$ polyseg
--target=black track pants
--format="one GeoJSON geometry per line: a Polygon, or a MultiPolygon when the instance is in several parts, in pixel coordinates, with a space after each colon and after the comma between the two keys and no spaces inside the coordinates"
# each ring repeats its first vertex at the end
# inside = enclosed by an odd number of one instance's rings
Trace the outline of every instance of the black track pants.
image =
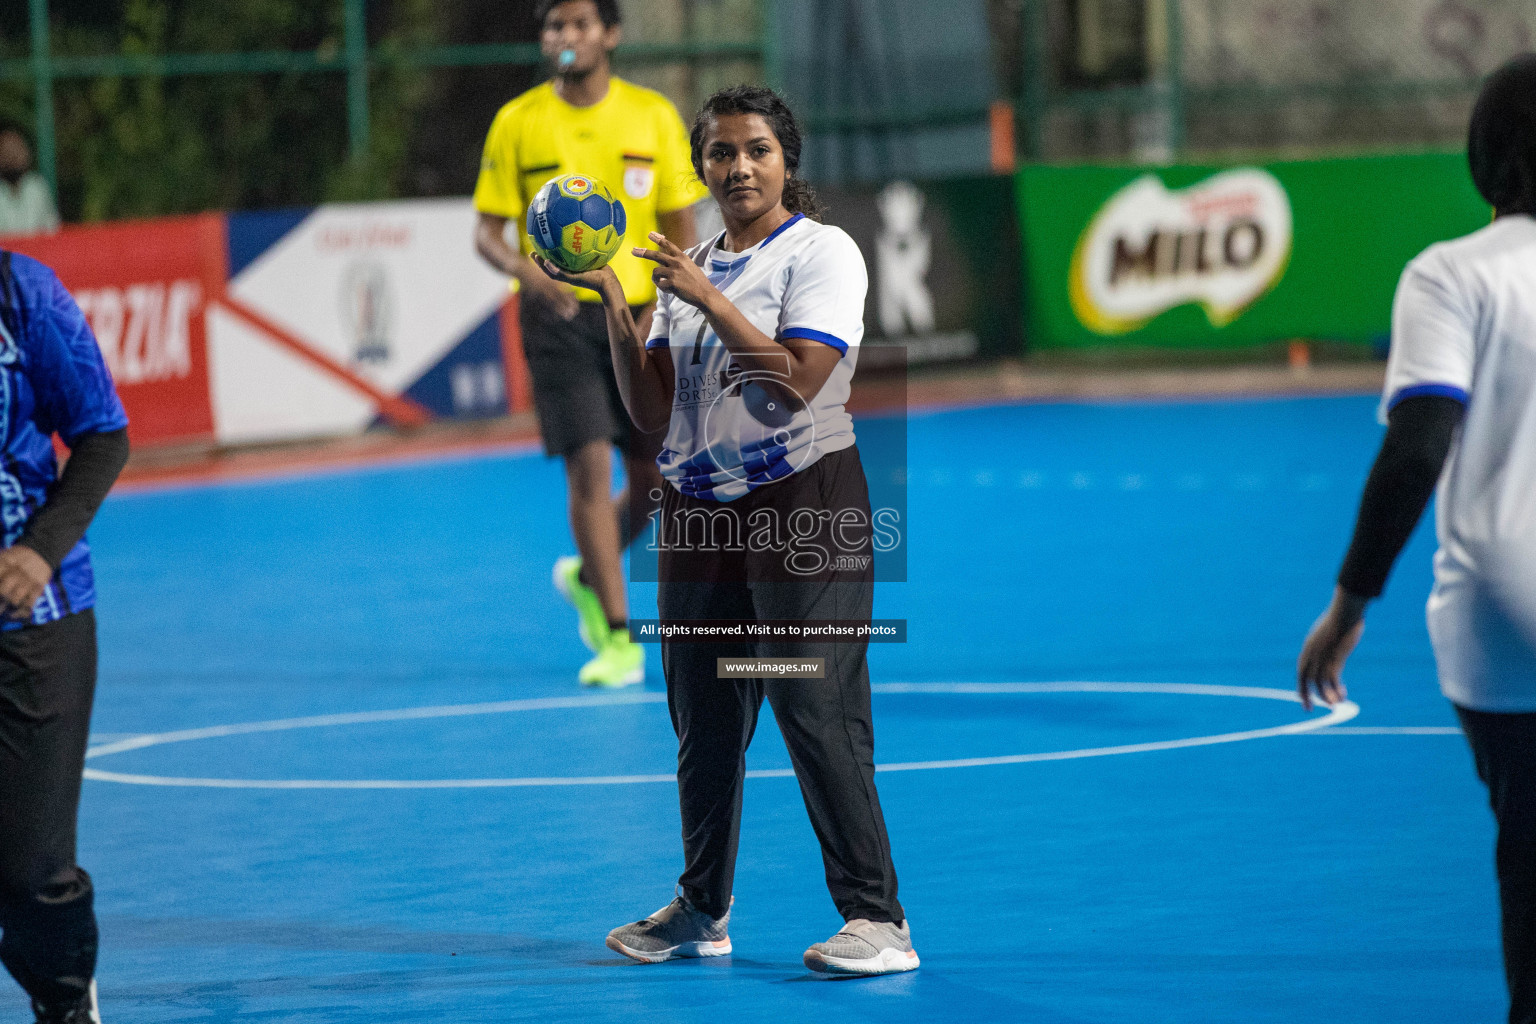
{"type": "MultiPolygon", "coordinates": [[[[711,643],[665,641],[662,653],[672,720],[679,739],[678,775],[685,859],[680,885],[691,904],[718,918],[730,905],[739,837],[746,754],[765,696],[783,735],[822,854],[829,892],[843,917],[900,922],[906,917],[897,897],[897,882],[874,776],[873,732],[866,642],[830,643],[826,641],[711,643]],[[718,679],[716,658],[786,657],[826,659],[824,679],[718,679]]],[[[764,557],[738,553],[667,551],[660,553],[659,613],[663,620],[869,620],[873,606],[873,568],[822,572],[803,579],[789,579],[764,557]]],[[[778,509],[782,521],[796,509],[869,509],[867,485],[855,448],[829,454],[800,472],[729,503],[743,519],[766,506],[778,509]]],[[[663,523],[690,507],[717,513],[722,505],[684,497],[669,485],[664,490],[663,523]]],[[[855,530],[844,530],[841,542],[856,540],[855,530]]]]}
{"type": "Polygon", "coordinates": [[[1496,872],[1499,880],[1505,969],[1511,999],[1510,1024],[1536,1024],[1536,713],[1491,713],[1456,707],[1472,751],[1479,776],[1489,788],[1491,806],[1497,823],[1496,872]]]}
{"type": "Polygon", "coordinates": [[[77,815],[97,666],[95,618],[90,609],[48,624],[0,633],[0,961],[35,1001],[49,1007],[78,1003],[94,974],[97,954],[97,932],[90,876],[75,863],[77,815]]]}

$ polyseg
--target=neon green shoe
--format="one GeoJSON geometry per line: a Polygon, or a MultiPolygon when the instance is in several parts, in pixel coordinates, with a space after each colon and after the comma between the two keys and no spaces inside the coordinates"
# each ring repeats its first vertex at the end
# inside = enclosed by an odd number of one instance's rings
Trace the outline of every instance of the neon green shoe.
{"type": "Polygon", "coordinates": [[[606,616],[595,590],[580,581],[582,561],[579,556],[568,556],[557,559],[552,572],[553,584],[559,593],[574,607],[578,614],[578,629],[581,640],[590,650],[600,653],[609,633],[606,616]]]}
{"type": "Polygon", "coordinates": [[[625,629],[616,629],[609,632],[608,641],[595,657],[581,668],[578,678],[582,685],[594,687],[618,688],[643,682],[645,673],[645,652],[642,646],[631,641],[629,631],[625,629]]]}

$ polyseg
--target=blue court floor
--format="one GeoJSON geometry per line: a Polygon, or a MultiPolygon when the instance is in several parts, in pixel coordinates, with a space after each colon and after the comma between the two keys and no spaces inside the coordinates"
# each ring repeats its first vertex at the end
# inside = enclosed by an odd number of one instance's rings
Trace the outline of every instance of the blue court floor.
{"type": "MultiPolygon", "coordinates": [[[[671,736],[654,648],[647,686],[604,697],[574,685],[584,651],[548,572],[568,546],[558,465],[528,453],[113,496],[92,532],[101,593],[101,683],[81,821],[81,859],[97,879],[103,939],[100,981],[106,1022],[826,1021],[1219,1022],[1496,1022],[1503,1011],[1490,815],[1450,709],[1438,694],[1422,614],[1433,542],[1426,522],[1405,555],[1346,676],[1355,709],[1307,715],[1288,697],[1301,638],[1326,599],[1379,434],[1369,397],[1185,403],[1027,405],[915,414],[908,420],[910,581],[880,585],[875,615],[909,620],[910,642],[872,648],[877,740],[881,792],[922,970],[910,975],[848,982],[815,981],[799,963],[803,948],[837,929],[812,833],[766,708],[748,784],[730,959],[634,966],[603,948],[605,931],[666,904],[681,863],[671,736]]],[[[18,990],[0,986],[0,1021],[24,1019],[18,990]]],[[[635,614],[654,610],[654,587],[633,586],[635,614]]]]}

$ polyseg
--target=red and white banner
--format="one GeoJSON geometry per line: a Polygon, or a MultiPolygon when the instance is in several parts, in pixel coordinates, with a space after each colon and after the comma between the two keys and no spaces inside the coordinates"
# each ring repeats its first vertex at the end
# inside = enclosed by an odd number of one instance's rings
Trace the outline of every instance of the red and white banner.
{"type": "Polygon", "coordinates": [[[440,416],[493,416],[507,412],[507,374],[496,317],[508,300],[507,278],[487,265],[474,251],[475,210],[466,199],[321,205],[273,237],[251,227],[262,215],[231,215],[229,232],[236,252],[227,287],[210,322],[211,393],[218,441],[239,444],[353,434],[380,420],[408,428],[440,416]]]}
{"type": "Polygon", "coordinates": [[[228,273],[224,215],[207,215],[64,229],[55,235],[0,239],[0,246],[36,258],[54,270],[82,308],[103,351],[130,419],[130,438],[135,445],[211,439],[215,434],[208,375],[206,305],[222,293],[228,273]]]}
{"type": "Polygon", "coordinates": [[[241,444],[358,434],[379,421],[409,428],[439,417],[487,418],[530,406],[515,310],[504,276],[487,266],[472,248],[476,214],[467,199],[333,205],[275,213],[217,214],[70,228],[54,235],[0,239],[0,246],[34,257],[54,269],[84,311],[119,388],[135,446],[192,442],[241,444]]]}

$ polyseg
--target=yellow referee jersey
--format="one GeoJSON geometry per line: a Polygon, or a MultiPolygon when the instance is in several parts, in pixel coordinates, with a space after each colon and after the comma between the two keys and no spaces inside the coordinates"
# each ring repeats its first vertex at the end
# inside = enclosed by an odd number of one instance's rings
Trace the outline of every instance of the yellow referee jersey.
{"type": "MultiPolygon", "coordinates": [[[[623,204],[627,215],[627,236],[612,264],[630,304],[654,302],[655,290],[650,275],[654,265],[631,255],[630,247],[650,244],[647,235],[658,228],[658,215],[690,206],[708,194],[692,169],[687,131],[675,107],[662,94],[613,77],[605,98],[588,107],[576,107],[559,98],[551,81],[539,85],[504,105],[495,117],[487,138],[474,198],[477,211],[518,220],[522,252],[531,252],[531,242],[522,219],[529,201],[544,183],[563,174],[578,173],[603,181],[623,204]]],[[[578,289],[578,297],[587,302],[599,301],[597,293],[578,289]]]]}

